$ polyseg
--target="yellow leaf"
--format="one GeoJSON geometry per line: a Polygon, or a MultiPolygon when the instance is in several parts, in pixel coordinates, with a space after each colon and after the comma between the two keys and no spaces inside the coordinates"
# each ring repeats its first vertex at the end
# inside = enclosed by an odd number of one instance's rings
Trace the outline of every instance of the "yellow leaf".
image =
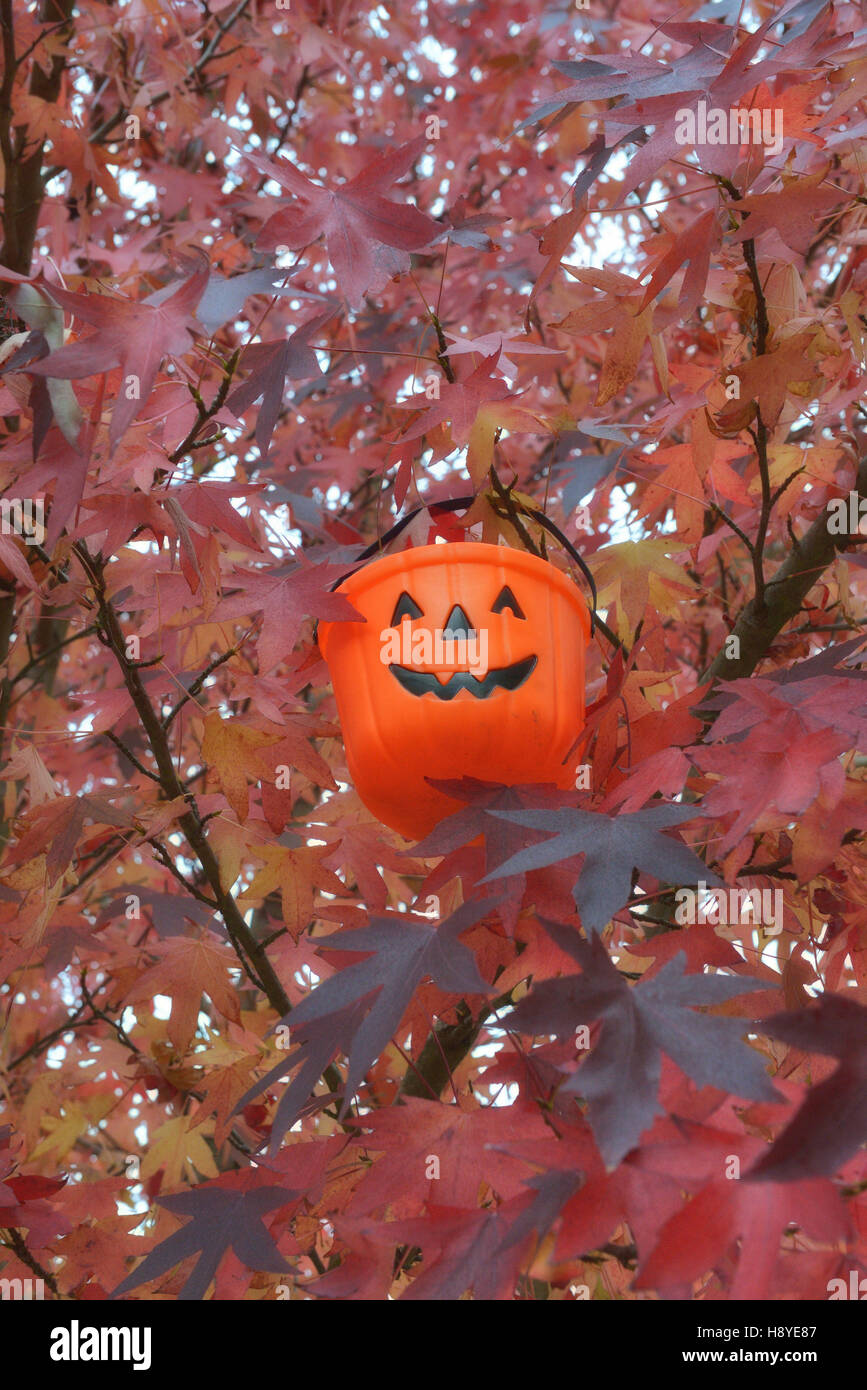
{"type": "Polygon", "coordinates": [[[635,379],[640,356],[651,329],[653,314],[653,303],[638,315],[628,311],[623,313],[609,341],[599,383],[596,405],[601,407],[618,394],[635,379]]]}
{"type": "Polygon", "coordinates": [[[860,318],[861,310],[861,299],[855,290],[849,288],[841,297],[839,301],[839,307],[847,327],[850,338],[857,351],[859,357],[863,363],[865,359],[865,338],[860,318]]]}
{"type": "Polygon", "coordinates": [[[147,1152],[141,1161],[140,1172],[142,1179],[147,1179],[162,1169],[164,1173],[163,1187],[177,1187],[186,1179],[194,1182],[196,1173],[205,1178],[215,1178],[219,1176],[212,1153],[200,1128],[191,1129],[192,1116],[182,1115],[166,1122],[154,1133],[147,1152]]]}
{"type": "Polygon", "coordinates": [[[34,745],[27,745],[16,752],[10,759],[3,770],[4,777],[11,779],[27,779],[27,792],[30,805],[37,806],[46,800],[56,797],[59,793],[52,776],[34,745]]]}
{"type": "Polygon", "coordinates": [[[527,433],[542,428],[538,421],[526,410],[502,400],[486,402],[480,407],[469,434],[467,457],[467,468],[474,483],[478,486],[490,468],[493,457],[494,440],[498,430],[506,429],[514,433],[527,433]]]}
{"type": "Polygon", "coordinates": [[[237,963],[232,951],[212,936],[206,935],[199,939],[178,937],[168,939],[159,946],[160,960],[139,977],[127,994],[128,1002],[135,1003],[162,993],[172,998],[172,1009],[167,1029],[168,1036],[179,1056],[183,1056],[196,1029],[202,993],[206,993],[223,1016],[236,1022],[239,1016],[239,1003],[228,973],[237,963]]]}
{"type": "Polygon", "coordinates": [[[234,719],[225,719],[215,710],[207,715],[204,722],[204,735],[202,743],[202,757],[205,762],[216,770],[220,778],[223,792],[242,824],[246,819],[249,807],[248,776],[255,780],[257,775],[252,763],[251,753],[257,748],[279,741],[279,735],[269,734],[249,727],[234,719]]]}
{"type": "Polygon", "coordinates": [[[243,854],[246,847],[245,838],[239,827],[231,823],[228,819],[216,818],[208,824],[208,842],[217,859],[220,876],[220,885],[224,892],[229,892],[239,876],[243,854]]]}
{"type": "Polygon", "coordinates": [[[55,1093],[59,1072],[54,1071],[35,1077],[29,1084],[21,1108],[18,1128],[24,1134],[25,1148],[28,1157],[32,1155],[32,1150],[39,1141],[42,1116],[56,1104],[55,1093]]]}
{"type": "Polygon", "coordinates": [[[314,891],[316,887],[335,894],[342,894],[345,886],[333,873],[322,865],[321,859],[332,851],[330,846],[308,847],[291,850],[280,847],[259,846],[256,851],[257,856],[265,859],[265,867],[257,872],[253,880],[241,897],[263,899],[274,890],[280,889],[284,923],[295,939],[309,924],[314,914],[314,891]]]}
{"type": "Polygon", "coordinates": [[[666,552],[672,548],[679,548],[677,540],[648,539],[638,542],[629,541],[609,546],[597,552],[594,574],[599,592],[599,605],[602,609],[616,599],[620,610],[621,636],[628,638],[644,615],[649,601],[661,612],[676,614],[685,594],[691,594],[694,589],[681,565],[669,558],[666,552]]]}
{"type": "Polygon", "coordinates": [[[4,885],[19,892],[26,893],[40,887],[45,888],[47,883],[46,855],[42,853],[25,862],[19,867],[3,875],[1,880],[4,885]]]}
{"type": "Polygon", "coordinates": [[[42,1128],[48,1131],[46,1137],[39,1143],[30,1156],[34,1160],[51,1154],[57,1164],[61,1163],[90,1125],[104,1117],[116,1102],[112,1095],[92,1096],[86,1108],[73,1104],[65,1105],[62,1116],[43,1115],[41,1121],[42,1128]]]}

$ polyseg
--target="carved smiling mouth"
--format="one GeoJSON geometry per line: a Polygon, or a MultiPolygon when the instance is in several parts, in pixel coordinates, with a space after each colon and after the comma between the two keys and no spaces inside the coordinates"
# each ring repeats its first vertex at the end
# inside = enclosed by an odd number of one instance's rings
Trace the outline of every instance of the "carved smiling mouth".
{"type": "Polygon", "coordinates": [[[487,699],[498,689],[513,691],[520,687],[528,678],[537,664],[537,657],[534,655],[503,668],[489,670],[483,678],[478,678],[468,671],[454,673],[446,683],[440,683],[434,674],[391,663],[388,668],[404,689],[417,697],[431,693],[441,700],[450,701],[462,690],[466,690],[477,699],[487,699]]]}

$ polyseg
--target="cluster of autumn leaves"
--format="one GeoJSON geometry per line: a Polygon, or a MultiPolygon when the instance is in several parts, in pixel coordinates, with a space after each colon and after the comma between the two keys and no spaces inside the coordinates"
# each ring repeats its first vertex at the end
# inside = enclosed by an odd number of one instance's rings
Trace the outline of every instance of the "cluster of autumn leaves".
{"type": "MultiPolygon", "coordinates": [[[[23,125],[65,169],[63,196],[46,193],[33,265],[0,269],[16,323],[0,383],[3,492],[48,499],[44,542],[0,534],[0,737],[2,741],[0,1273],[43,1272],[53,1295],[206,1298],[440,1298],[607,1297],[818,1299],[865,1256],[865,944],[863,572],[857,536],[839,537],[776,626],[774,582],[836,498],[862,488],[865,264],[857,105],[867,67],[846,15],[819,4],[764,8],[755,26],[660,16],[635,0],[589,32],[509,3],[463,16],[430,4],[425,35],[456,55],[449,78],[410,16],[243,14],[216,39],[205,69],[189,17],[176,17],[193,80],[170,57],[166,14],[133,30],[85,1],[62,47],[69,82],[49,111],[23,89],[35,58],[23,59],[14,92],[23,125]],[[588,660],[587,789],[453,785],[462,808],[415,846],[375,823],[354,792],[314,624],[352,616],[334,585],[402,509],[469,492],[477,498],[466,514],[420,512],[398,544],[471,537],[527,548],[569,567],[523,504],[542,509],[578,543],[594,575],[602,621],[588,660]],[[761,147],[686,151],[674,141],[674,111],[699,100],[783,110],[784,155],[772,162],[761,147]],[[674,889],[701,881],[783,892],[782,933],[748,922],[677,924],[674,889]],[[142,112],[143,137],[105,150],[74,109],[75,83],[105,73],[100,102],[142,112]],[[758,660],[728,680],[721,653],[747,633],[758,660]],[[437,141],[420,134],[420,111],[443,116],[437,141]]],[[[38,37],[26,16],[16,51],[38,37]]]]}

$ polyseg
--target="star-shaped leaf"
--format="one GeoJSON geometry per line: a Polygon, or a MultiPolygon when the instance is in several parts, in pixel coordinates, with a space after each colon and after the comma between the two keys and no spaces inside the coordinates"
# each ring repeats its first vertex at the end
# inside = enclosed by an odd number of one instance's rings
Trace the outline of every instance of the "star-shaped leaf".
{"type": "Polygon", "coordinates": [[[134,379],[135,389],[126,390],[123,381],[114,407],[108,441],[112,451],[150,397],[161,361],[167,355],[185,353],[190,347],[194,310],[207,284],[208,272],[203,269],[184,281],[167,297],[156,303],[123,299],[107,295],[84,295],[67,291],[55,285],[44,285],[44,293],[64,308],[74,313],[76,319],[95,328],[96,332],[85,338],[65,345],[28,369],[31,373],[49,378],[74,379],[97,374],[119,366],[127,383],[134,379]]]}
{"type": "Polygon", "coordinates": [[[256,399],[262,398],[255,425],[255,438],[263,458],[267,456],[272,435],[282,407],[286,378],[296,380],[321,375],[321,367],[309,341],[333,315],[334,310],[330,309],[303,324],[287,338],[253,345],[245,349],[240,365],[250,373],[246,380],[232,391],[225,404],[236,414],[243,414],[256,399]]]}
{"type": "Polygon", "coordinates": [[[303,624],[312,615],[331,621],[365,621],[343,594],[331,592],[331,585],[346,574],[345,567],[326,563],[316,565],[306,564],[269,571],[235,569],[229,581],[239,581],[239,588],[225,595],[211,616],[214,623],[262,613],[262,626],[258,640],[259,671],[263,676],[291,652],[303,624]]]}
{"type": "Polygon", "coordinates": [[[761,1028],[765,1034],[804,1050],[838,1058],[839,1065],[830,1076],[812,1088],[794,1118],[749,1175],[779,1182],[818,1176],[833,1176],[844,1162],[867,1140],[867,1008],[853,999],[825,993],[814,1008],[775,1015],[763,1021],[761,1028]]]}
{"type": "Polygon", "coordinates": [[[537,830],[550,831],[555,837],[520,851],[484,878],[482,883],[553,864],[584,852],[585,859],[573,893],[585,929],[599,932],[630,897],[633,869],[638,868],[664,882],[675,884],[706,882],[709,886],[722,886],[721,881],[690,848],[662,833],[664,829],[695,817],[696,807],[666,803],[611,817],[599,812],[572,809],[552,810],[491,811],[502,819],[537,830]]]}
{"type": "MultiPolygon", "coordinates": [[[[458,940],[459,934],[475,924],[496,907],[498,899],[469,900],[438,926],[402,913],[371,917],[369,927],[335,933],[322,942],[321,950],[367,953],[367,959],[342,969],[314,989],[282,1021],[302,1047],[247,1094],[251,1096],[299,1061],[306,1063],[311,1052],[316,1054],[315,1069],[305,1068],[305,1078],[313,1085],[321,1071],[322,1057],[329,1061],[335,1053],[337,1040],[347,1034],[348,1065],[343,1111],[367,1070],[393,1037],[417,986],[429,975],[444,990],[461,994],[487,994],[491,990],[478,971],[473,953],[458,940]]],[[[307,1098],[293,1081],[293,1108],[289,1114],[281,1107],[280,1124],[289,1127],[307,1098]]]]}
{"type": "Polygon", "coordinates": [[[333,190],[311,182],[289,161],[283,158],[277,163],[248,155],[249,160],[261,172],[281,184],[294,198],[268,219],[257,241],[258,248],[271,251],[283,244],[292,249],[303,249],[324,233],[329,257],[338,282],[353,307],[358,307],[368,289],[409,268],[408,252],[424,247],[443,230],[438,223],[412,205],[396,203],[384,193],[407,172],[425,148],[424,138],[420,138],[375,157],[355,178],[333,190]]]}
{"type": "Polygon", "coordinates": [[[262,1219],[266,1213],[291,1203],[298,1194],[280,1187],[263,1186],[246,1191],[215,1184],[209,1187],[201,1185],[192,1191],[159,1198],[160,1204],[176,1214],[193,1218],[188,1224],[161,1242],[111,1294],[112,1298],[119,1297],[160,1276],[191,1255],[198,1254],[200,1258],[178,1296],[181,1301],[202,1299],[224,1255],[231,1249],[247,1267],[254,1270],[287,1271],[290,1267],[278,1250],[262,1219]]]}
{"type": "Polygon", "coordinates": [[[539,982],[509,1016],[509,1026],[524,1034],[574,1037],[576,1028],[602,1018],[601,1036],[584,1062],[572,1071],[562,1089],[581,1096],[588,1102],[588,1116],[599,1148],[610,1168],[615,1166],[636,1143],[660,1108],[657,1101],[663,1051],[698,1085],[715,1085],[737,1095],[766,1100],[780,1099],[765,1071],[762,1057],[739,1040],[748,1027],[744,1020],[696,1015],[691,1006],[720,1004],[741,993],[767,988],[764,982],[738,976],[715,974],[685,975],[686,954],[680,952],[652,977],[630,987],[612,962],[599,937],[586,944],[573,930],[545,920],[543,924],[560,947],[582,965],[582,974],[539,982]]]}

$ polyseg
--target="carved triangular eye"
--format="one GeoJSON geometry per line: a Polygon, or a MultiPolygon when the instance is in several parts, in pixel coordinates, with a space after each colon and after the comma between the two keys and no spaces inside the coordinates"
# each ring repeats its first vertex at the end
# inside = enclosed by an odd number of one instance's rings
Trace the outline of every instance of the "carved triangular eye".
{"type": "Polygon", "coordinates": [[[422,616],[422,611],[409,594],[404,590],[398,600],[391,621],[390,627],[396,627],[405,616],[414,619],[422,616]]]}
{"type": "Polygon", "coordinates": [[[492,613],[498,614],[509,608],[515,616],[521,619],[525,619],[525,615],[521,609],[511,589],[506,585],[501,591],[496,600],[492,608],[492,613]]]}

